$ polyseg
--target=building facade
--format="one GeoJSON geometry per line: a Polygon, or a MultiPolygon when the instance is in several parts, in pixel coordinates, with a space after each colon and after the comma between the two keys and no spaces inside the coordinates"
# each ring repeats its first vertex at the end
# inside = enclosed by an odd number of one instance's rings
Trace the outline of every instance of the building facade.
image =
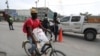
{"type": "MultiPolygon", "coordinates": [[[[47,14],[49,19],[52,19],[53,17],[53,10],[52,12],[49,8],[45,7],[47,8],[43,7],[41,7],[37,8],[33,7],[36,9],[37,9],[38,13],[38,18],[42,20],[44,19],[45,12],[47,14]]],[[[25,20],[24,19],[26,20],[26,18],[30,17],[30,10],[26,9],[28,10],[22,9],[24,10],[16,10],[18,14],[18,18],[25,20]]]]}
{"type": "Polygon", "coordinates": [[[5,14],[4,10],[0,10],[0,21],[5,20],[4,16],[5,14]]]}
{"type": "Polygon", "coordinates": [[[16,10],[17,14],[18,14],[17,21],[24,21],[28,18],[30,17],[30,10],[26,9],[21,9],[23,10],[16,10]]]}
{"type": "Polygon", "coordinates": [[[45,15],[46,14],[48,15],[46,16],[50,19],[53,19],[53,13],[55,13],[48,8],[46,7],[39,7],[41,8],[37,8],[38,12],[38,16],[42,21],[44,19],[45,15]]]}
{"type": "MultiPolygon", "coordinates": [[[[6,8],[5,13],[10,15],[10,16],[14,17],[15,21],[24,21],[28,18],[31,17],[30,13],[30,9],[22,9],[18,10],[12,9],[7,10],[6,8]]],[[[48,18],[49,19],[53,19],[53,16],[54,12],[47,7],[37,7],[39,8],[34,7],[33,8],[37,9],[38,13],[38,18],[41,20],[43,20],[45,16],[46,13],[48,18]]]]}

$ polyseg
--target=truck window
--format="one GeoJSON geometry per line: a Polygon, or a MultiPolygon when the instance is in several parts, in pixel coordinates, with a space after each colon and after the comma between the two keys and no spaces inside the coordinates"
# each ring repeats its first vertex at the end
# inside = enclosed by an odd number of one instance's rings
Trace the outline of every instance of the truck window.
{"type": "Polygon", "coordinates": [[[71,21],[73,22],[77,22],[80,21],[80,16],[73,16],[71,21]]]}
{"type": "Polygon", "coordinates": [[[64,17],[64,18],[59,21],[61,22],[66,22],[70,20],[70,17],[64,17]]]}
{"type": "Polygon", "coordinates": [[[84,22],[87,23],[88,22],[88,18],[86,17],[85,16],[84,22]]]}

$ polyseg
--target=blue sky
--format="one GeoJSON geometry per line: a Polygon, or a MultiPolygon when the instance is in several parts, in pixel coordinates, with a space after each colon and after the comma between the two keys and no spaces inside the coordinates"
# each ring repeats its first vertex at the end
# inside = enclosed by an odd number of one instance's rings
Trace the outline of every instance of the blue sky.
{"type": "MultiPolygon", "coordinates": [[[[49,7],[52,11],[57,12],[63,15],[78,14],[81,12],[83,13],[88,12],[92,14],[96,15],[100,14],[100,0],[39,0],[38,5],[38,7],[44,7],[45,6],[45,2],[43,1],[46,1],[46,7],[49,7]]],[[[30,9],[31,7],[35,7],[36,6],[35,1],[37,0],[8,0],[9,1],[9,5],[10,9],[30,9]]],[[[6,5],[5,2],[6,0],[1,0],[0,3],[0,9],[6,9],[6,5]]]]}

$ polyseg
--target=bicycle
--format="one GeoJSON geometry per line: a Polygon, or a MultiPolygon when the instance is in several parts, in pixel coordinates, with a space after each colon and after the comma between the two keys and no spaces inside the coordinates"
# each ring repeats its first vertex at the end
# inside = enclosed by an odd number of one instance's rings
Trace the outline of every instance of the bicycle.
{"type": "MultiPolygon", "coordinates": [[[[37,49],[33,52],[35,52],[35,56],[42,56],[44,54],[49,54],[49,56],[66,56],[66,54],[65,54],[61,51],[55,49],[53,45],[52,33],[49,40],[49,44],[45,44],[44,46],[48,46],[44,49],[44,52],[40,52],[38,48],[35,48],[37,49]]],[[[22,48],[23,47],[25,51],[28,56],[30,56],[32,55],[28,52],[27,48],[27,44],[30,44],[28,40],[26,42],[25,40],[22,44],[22,48]]],[[[38,40],[38,42],[39,42],[39,41],[38,40]]],[[[43,48],[43,47],[42,46],[42,48],[43,48]]]]}

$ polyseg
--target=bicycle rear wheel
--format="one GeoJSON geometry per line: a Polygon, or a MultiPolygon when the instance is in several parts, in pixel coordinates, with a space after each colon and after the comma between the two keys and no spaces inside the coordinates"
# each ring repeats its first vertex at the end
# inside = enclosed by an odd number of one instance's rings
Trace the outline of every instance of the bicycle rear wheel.
{"type": "Polygon", "coordinates": [[[64,53],[58,50],[55,50],[51,52],[50,55],[51,56],[66,56],[64,53]]]}

